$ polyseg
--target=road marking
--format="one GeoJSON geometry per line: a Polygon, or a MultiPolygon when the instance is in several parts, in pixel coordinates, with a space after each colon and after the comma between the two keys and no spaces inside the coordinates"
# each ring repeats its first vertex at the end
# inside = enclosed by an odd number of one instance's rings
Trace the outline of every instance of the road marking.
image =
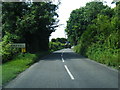
{"type": "Polygon", "coordinates": [[[64,62],[64,59],[62,57],[62,62],[64,62]]]}
{"type": "Polygon", "coordinates": [[[74,77],[73,76],[66,65],[64,65],[64,66],[72,80],[74,80],[74,77]]]}
{"type": "Polygon", "coordinates": [[[64,62],[63,55],[64,50],[61,55],[62,61],[63,62],[64,62]]]}

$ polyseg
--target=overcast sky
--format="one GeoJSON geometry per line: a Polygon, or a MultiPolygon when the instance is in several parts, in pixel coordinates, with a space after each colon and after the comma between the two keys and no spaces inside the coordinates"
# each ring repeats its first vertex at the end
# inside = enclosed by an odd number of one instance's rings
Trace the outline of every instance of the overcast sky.
{"type": "MultiPolygon", "coordinates": [[[[86,3],[91,1],[93,0],[61,0],[61,5],[60,3],[59,8],[57,12],[58,12],[59,16],[59,21],[60,19],[59,24],[63,24],[63,25],[55,29],[57,29],[57,30],[51,34],[50,41],[52,38],[56,38],[61,37],[59,38],[64,37],[65,39],[65,30],[64,32],[67,23],[65,22],[69,19],[70,15],[70,14],[72,11],[73,10],[77,9],[83,6],[85,6],[86,3]]],[[[112,6],[110,7],[114,7],[116,5],[114,4],[111,5],[111,2],[114,0],[104,0],[107,1],[107,5],[112,6]]]]}

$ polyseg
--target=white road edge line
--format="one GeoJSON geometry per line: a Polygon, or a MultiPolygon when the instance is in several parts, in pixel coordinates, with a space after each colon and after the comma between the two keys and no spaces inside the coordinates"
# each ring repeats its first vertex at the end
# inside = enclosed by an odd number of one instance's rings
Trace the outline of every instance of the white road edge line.
{"type": "Polygon", "coordinates": [[[73,76],[66,65],[64,65],[64,66],[72,80],[74,80],[74,77],[73,76]]]}

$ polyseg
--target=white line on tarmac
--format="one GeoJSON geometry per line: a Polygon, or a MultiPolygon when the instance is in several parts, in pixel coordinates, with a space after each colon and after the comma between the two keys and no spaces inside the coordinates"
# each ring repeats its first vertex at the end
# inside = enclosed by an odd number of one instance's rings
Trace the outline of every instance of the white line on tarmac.
{"type": "Polygon", "coordinates": [[[64,62],[64,59],[62,57],[62,62],[64,62]]]}
{"type": "Polygon", "coordinates": [[[74,77],[73,76],[66,65],[64,65],[64,66],[72,80],[74,80],[74,77]]]}
{"type": "Polygon", "coordinates": [[[64,50],[61,55],[62,61],[63,62],[64,62],[63,55],[64,50]]]}

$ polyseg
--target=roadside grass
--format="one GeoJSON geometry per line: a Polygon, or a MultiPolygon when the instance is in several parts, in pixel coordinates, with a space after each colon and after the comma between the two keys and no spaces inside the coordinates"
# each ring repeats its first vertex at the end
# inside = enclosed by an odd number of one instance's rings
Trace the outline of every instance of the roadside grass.
{"type": "Polygon", "coordinates": [[[73,50],[77,53],[82,55],[88,58],[90,58],[90,59],[100,63],[105,64],[110,67],[117,69],[119,69],[119,67],[120,63],[118,59],[119,59],[118,56],[120,52],[120,49],[115,50],[113,49],[109,49],[99,48],[91,47],[86,50],[87,51],[83,53],[80,48],[82,48],[78,45],[76,46],[75,46],[73,50]]]}
{"type": "Polygon", "coordinates": [[[0,74],[2,71],[2,75],[1,73],[2,77],[2,85],[3,85],[8,82],[14,78],[20,73],[25,70],[29,67],[34,63],[38,61],[39,58],[44,56],[45,55],[49,53],[47,52],[39,52],[35,54],[28,53],[22,54],[20,54],[17,56],[12,60],[8,62],[7,62],[0,66],[1,69],[2,67],[2,70],[0,70],[0,74]]]}
{"type": "Polygon", "coordinates": [[[0,65],[0,87],[2,87],[2,67],[0,65]]]}

